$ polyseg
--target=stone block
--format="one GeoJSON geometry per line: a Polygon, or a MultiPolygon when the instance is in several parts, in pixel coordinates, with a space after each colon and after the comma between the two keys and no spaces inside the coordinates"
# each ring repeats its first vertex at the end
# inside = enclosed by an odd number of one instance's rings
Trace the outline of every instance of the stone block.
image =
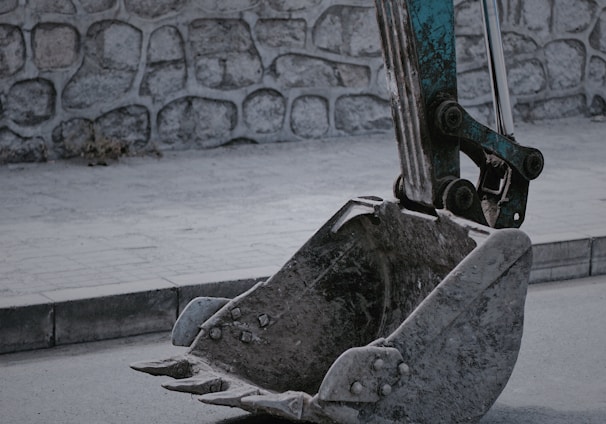
{"type": "Polygon", "coordinates": [[[94,142],[95,137],[94,135],[93,122],[87,119],[81,118],[75,118],[70,120],[61,122],[57,127],[55,127],[52,133],[53,148],[58,155],[63,158],[68,158],[81,156],[85,151],[86,147],[94,142]]]}
{"type": "Polygon", "coordinates": [[[248,128],[255,133],[262,134],[266,134],[278,132],[282,128],[284,121],[286,109],[286,103],[284,97],[278,92],[274,90],[258,90],[246,98],[243,104],[243,114],[244,120],[248,128]]]}
{"type": "Polygon", "coordinates": [[[294,100],[291,112],[291,128],[294,134],[301,137],[308,138],[317,138],[322,136],[329,131],[328,103],[325,98],[317,96],[303,96],[294,100]]]}
{"type": "Polygon", "coordinates": [[[458,89],[460,100],[468,100],[490,95],[491,91],[491,86],[489,72],[485,69],[470,71],[459,74],[458,79],[458,89]]]}
{"type": "Polygon", "coordinates": [[[222,271],[200,274],[182,275],[168,278],[169,281],[178,287],[179,297],[179,311],[182,311],[191,300],[197,297],[206,297],[233,298],[248,290],[260,281],[265,281],[278,270],[273,267],[260,267],[262,268],[243,269],[227,271],[222,271]]]}
{"type": "Polygon", "coordinates": [[[519,103],[515,107],[515,111],[519,116],[523,116],[528,120],[560,119],[566,117],[577,116],[586,113],[587,109],[587,104],[585,95],[580,94],[571,96],[553,98],[542,101],[536,101],[531,104],[519,103]]]}
{"type": "Polygon", "coordinates": [[[253,9],[257,7],[261,2],[261,0],[224,0],[220,1],[214,0],[197,0],[197,4],[199,5],[201,9],[207,12],[230,13],[244,11],[248,11],[253,9]]]}
{"type": "Polygon", "coordinates": [[[572,1],[558,1],[554,2],[555,32],[560,33],[566,32],[577,33],[585,31],[591,23],[596,11],[597,6],[594,0],[576,0],[572,1]]]}
{"type": "Polygon", "coordinates": [[[548,43],[545,47],[545,52],[546,66],[549,77],[549,84],[552,89],[566,89],[578,86],[581,82],[585,66],[586,59],[585,46],[579,40],[559,40],[548,43]]]}
{"type": "Polygon", "coordinates": [[[590,105],[589,110],[590,115],[594,116],[605,115],[606,113],[606,100],[602,97],[598,95],[597,95],[595,96],[594,96],[590,105]]]}
{"type": "Polygon", "coordinates": [[[9,129],[5,127],[0,129],[0,164],[24,162],[40,162],[47,160],[47,148],[44,140],[40,137],[23,137],[9,129]]]}
{"type": "Polygon", "coordinates": [[[536,0],[532,1],[514,0],[508,9],[508,14],[504,17],[509,23],[539,36],[545,36],[549,34],[552,20],[552,9],[551,0],[536,0]]]}
{"type": "Polygon", "coordinates": [[[77,60],[79,44],[79,35],[76,29],[69,25],[55,24],[40,24],[33,28],[33,49],[34,61],[37,67],[44,69],[64,68],[70,66],[77,60]]]}
{"type": "Polygon", "coordinates": [[[318,5],[323,0],[268,0],[268,4],[272,9],[283,12],[288,12],[301,10],[314,7],[318,5]]]}
{"type": "Polygon", "coordinates": [[[600,237],[594,239],[592,244],[591,263],[591,275],[601,275],[606,274],[606,237],[600,237]]]}
{"type": "Polygon", "coordinates": [[[66,14],[70,15],[76,13],[76,8],[71,0],[35,0],[37,1],[28,2],[28,7],[31,7],[35,12],[49,13],[66,14]]]}
{"type": "Polygon", "coordinates": [[[110,104],[126,94],[132,86],[136,72],[128,70],[116,70],[100,68],[94,63],[86,59],[83,65],[70,80],[63,91],[62,96],[63,106],[69,109],[81,109],[90,107],[97,104],[110,104]]]}
{"type": "Polygon", "coordinates": [[[174,101],[166,105],[158,114],[158,130],[160,141],[165,148],[181,149],[195,147],[200,147],[204,148],[215,147],[222,144],[230,139],[231,131],[235,128],[237,120],[237,108],[233,102],[197,97],[185,97],[174,101]]]}
{"type": "Polygon", "coordinates": [[[148,63],[164,62],[171,61],[184,61],[185,56],[183,39],[178,29],[171,26],[164,26],[157,29],[151,34],[147,51],[147,59],[148,63]]]}
{"type": "Polygon", "coordinates": [[[10,12],[18,7],[18,0],[3,0],[0,4],[0,14],[4,14],[10,12]]]}
{"type": "Polygon", "coordinates": [[[590,46],[599,51],[606,54],[606,10],[601,12],[601,13],[590,34],[589,38],[589,42],[590,46]]]}
{"type": "Polygon", "coordinates": [[[532,60],[521,61],[514,64],[508,68],[508,79],[511,92],[515,95],[531,95],[539,93],[546,87],[547,83],[545,72],[542,63],[536,59],[530,59],[532,60]]]}
{"type": "Polygon", "coordinates": [[[506,61],[517,55],[536,53],[539,48],[538,44],[530,37],[520,34],[512,32],[507,32],[502,36],[503,44],[503,48],[506,61]]]}
{"type": "Polygon", "coordinates": [[[142,32],[128,24],[119,21],[105,20],[93,24],[88,30],[86,40],[86,55],[83,64],[67,84],[62,94],[63,103],[66,108],[75,109],[86,108],[95,104],[112,103],[125,94],[131,87],[137,71],[141,55],[142,32]]]}
{"type": "Polygon", "coordinates": [[[358,57],[381,56],[381,49],[374,7],[332,6],[325,11],[315,24],[313,31],[314,44],[324,50],[343,55],[358,57]]]}
{"type": "Polygon", "coordinates": [[[40,123],[49,119],[54,115],[56,92],[52,83],[48,80],[40,78],[20,81],[14,84],[10,89],[8,94],[6,110],[7,116],[14,122],[20,125],[31,126],[40,123]]]}
{"type": "Polygon", "coordinates": [[[272,48],[304,48],[306,39],[306,22],[302,19],[260,19],[255,26],[255,33],[260,44],[272,48]]]}
{"type": "Polygon", "coordinates": [[[118,143],[122,146],[124,150],[132,153],[144,148],[148,143],[150,135],[149,111],[143,106],[137,105],[133,105],[110,111],[95,120],[94,127],[95,143],[100,145],[104,143],[118,143]]]}
{"type": "Polygon", "coordinates": [[[390,99],[391,96],[388,89],[387,77],[385,67],[384,65],[379,68],[376,74],[376,82],[377,92],[380,97],[384,99],[390,99]]]}
{"type": "Polygon", "coordinates": [[[118,0],[79,0],[85,12],[90,13],[95,13],[99,12],[113,8],[116,4],[118,0]]]}
{"type": "Polygon", "coordinates": [[[587,73],[587,79],[590,84],[600,87],[602,86],[606,86],[606,61],[602,58],[597,56],[593,56],[590,60],[587,73]]]}
{"type": "Polygon", "coordinates": [[[554,281],[586,277],[590,275],[591,248],[591,239],[574,240],[546,243],[533,245],[533,264],[530,275],[530,283],[536,283],[550,281],[554,281]]]}
{"type": "Polygon", "coordinates": [[[141,55],[142,32],[131,25],[120,21],[108,20],[94,23],[88,30],[86,39],[87,49],[87,56],[95,61],[101,68],[117,70],[137,71],[141,55]]]}
{"type": "Polygon", "coordinates": [[[146,18],[157,18],[167,14],[175,13],[181,10],[187,2],[187,0],[125,0],[125,7],[128,12],[146,18]]]}
{"type": "Polygon", "coordinates": [[[323,88],[340,87],[356,88],[367,87],[370,82],[370,71],[368,67],[359,65],[330,61],[320,58],[297,54],[287,54],[277,57],[274,61],[271,68],[274,70],[274,76],[278,84],[285,87],[319,87],[323,88]]]}
{"type": "Polygon", "coordinates": [[[482,18],[480,5],[477,1],[469,0],[465,0],[456,5],[454,9],[455,19],[455,30],[457,34],[482,34],[482,18]]]}
{"type": "Polygon", "coordinates": [[[388,101],[370,95],[354,95],[339,97],[335,104],[335,125],[337,129],[342,130],[349,134],[362,134],[379,130],[383,131],[391,129],[393,125],[390,104],[388,101]]]}
{"type": "Polygon", "coordinates": [[[456,47],[456,56],[459,64],[482,66],[486,63],[486,50],[484,38],[480,35],[460,35],[458,33],[455,39],[456,47]]]}
{"type": "Polygon", "coordinates": [[[57,345],[122,337],[153,332],[170,330],[176,319],[178,302],[176,286],[166,281],[158,279],[129,283],[52,291],[43,293],[55,302],[55,341],[57,345]]]}
{"type": "Polygon", "coordinates": [[[25,62],[25,58],[26,50],[23,35],[19,27],[5,24],[0,24],[0,78],[3,78],[11,76],[17,73],[23,66],[25,62]]]}
{"type": "Polygon", "coordinates": [[[196,80],[203,86],[226,90],[241,88],[260,82],[263,76],[263,65],[260,57],[254,45],[248,24],[244,20],[232,19],[200,19],[192,22],[189,28],[189,41],[195,62],[194,64],[196,80]]]}
{"type": "Polygon", "coordinates": [[[37,294],[23,296],[0,298],[0,354],[4,353],[51,347],[53,343],[53,304],[49,299],[37,294]]]}
{"type": "Polygon", "coordinates": [[[185,62],[167,62],[155,64],[148,64],[140,87],[139,94],[143,96],[150,96],[158,100],[163,100],[168,95],[179,91],[185,88],[187,76],[187,71],[185,62]]]}

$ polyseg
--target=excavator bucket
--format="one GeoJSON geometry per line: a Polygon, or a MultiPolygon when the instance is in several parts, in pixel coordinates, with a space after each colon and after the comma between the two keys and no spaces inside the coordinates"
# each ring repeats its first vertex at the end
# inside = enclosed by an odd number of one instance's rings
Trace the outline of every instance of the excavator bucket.
{"type": "MultiPolygon", "coordinates": [[[[188,354],[131,365],[135,370],[174,378],[162,384],[166,389],[194,394],[204,403],[237,407],[255,413],[267,413],[295,421],[323,423],[475,423],[485,414],[505,387],[516,361],[522,336],[524,307],[532,257],[530,240],[519,228],[524,218],[529,181],[539,176],[544,160],[539,150],[521,146],[514,141],[505,99],[502,60],[491,71],[495,79],[499,129],[498,133],[474,121],[457,102],[453,6],[452,0],[375,0],[402,171],[394,186],[395,202],[369,197],[350,200],[272,277],[233,299],[194,298],[178,319],[173,331],[173,344],[189,347],[188,354]],[[460,178],[459,152],[467,154],[481,168],[478,186],[460,178]]],[[[496,2],[482,0],[491,45],[500,46],[496,2]]]]}
{"type": "Polygon", "coordinates": [[[361,198],[352,200],[330,219],[275,275],[232,300],[194,309],[186,321],[182,315],[175,328],[200,318],[199,331],[186,355],[131,365],[136,370],[175,378],[163,384],[164,388],[200,395],[201,402],[237,407],[256,413],[269,413],[293,420],[322,423],[419,422],[473,422],[487,411],[506,384],[516,360],[522,333],[523,311],[531,259],[531,246],[527,236],[517,229],[491,230],[442,212],[432,216],[403,209],[396,203],[375,199],[361,198]]]}

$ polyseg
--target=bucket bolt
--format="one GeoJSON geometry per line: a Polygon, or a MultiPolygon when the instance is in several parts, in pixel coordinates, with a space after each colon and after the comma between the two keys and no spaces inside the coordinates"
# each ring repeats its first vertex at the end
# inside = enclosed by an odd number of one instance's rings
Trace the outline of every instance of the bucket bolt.
{"type": "Polygon", "coordinates": [[[530,179],[534,179],[538,177],[541,173],[543,169],[544,163],[544,159],[542,154],[538,151],[533,151],[525,157],[524,162],[524,169],[530,179]]]}
{"type": "Polygon", "coordinates": [[[233,320],[237,320],[242,316],[241,309],[239,308],[233,308],[230,313],[233,320]]]}
{"type": "Polygon", "coordinates": [[[437,110],[437,124],[441,131],[445,133],[449,133],[457,130],[462,126],[464,115],[462,110],[456,101],[448,100],[440,104],[437,110]]]}
{"type": "Polygon", "coordinates": [[[387,384],[384,384],[381,388],[381,395],[383,396],[387,396],[392,393],[392,389],[391,385],[387,384]]]}
{"type": "Polygon", "coordinates": [[[475,199],[477,195],[475,187],[471,182],[463,179],[459,179],[450,183],[446,189],[443,198],[444,207],[449,210],[458,215],[464,215],[466,211],[470,210],[474,204],[475,199]]]}
{"type": "Polygon", "coordinates": [[[364,388],[364,387],[359,381],[355,381],[351,386],[350,388],[350,392],[355,395],[360,395],[362,392],[364,388]]]}
{"type": "Polygon", "coordinates": [[[220,328],[216,327],[214,327],[209,331],[209,335],[211,339],[215,340],[219,340],[222,336],[222,332],[220,328]]]}

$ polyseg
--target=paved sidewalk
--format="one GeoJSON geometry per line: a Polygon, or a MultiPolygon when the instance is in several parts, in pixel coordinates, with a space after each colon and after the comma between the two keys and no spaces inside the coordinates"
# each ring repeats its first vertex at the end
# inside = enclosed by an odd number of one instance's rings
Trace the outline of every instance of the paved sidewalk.
{"type": "MultiPolygon", "coordinates": [[[[217,282],[267,276],[277,269],[350,197],[372,194],[391,199],[391,184],[399,169],[394,138],[390,135],[252,146],[227,147],[208,151],[169,153],[162,158],[125,158],[107,167],[90,167],[78,162],[8,165],[0,168],[0,307],[91,297],[140,290],[149,281],[152,288],[163,285],[157,281],[178,285],[212,281],[217,282]]],[[[539,148],[546,157],[545,171],[531,186],[526,221],[522,227],[536,244],[534,281],[556,280],[606,272],[606,167],[606,122],[595,122],[583,117],[558,121],[518,125],[516,136],[521,144],[539,148]]],[[[463,176],[474,180],[477,173],[470,162],[464,163],[463,176]]]]}

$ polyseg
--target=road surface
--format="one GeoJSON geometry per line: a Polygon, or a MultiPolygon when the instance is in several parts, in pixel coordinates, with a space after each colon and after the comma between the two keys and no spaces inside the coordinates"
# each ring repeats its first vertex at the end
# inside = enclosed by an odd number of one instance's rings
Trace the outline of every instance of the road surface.
{"type": "MultiPolygon", "coordinates": [[[[160,385],[164,378],[145,375],[131,370],[127,365],[136,361],[166,357],[184,351],[170,345],[168,334],[156,334],[124,339],[68,346],[52,349],[0,356],[0,422],[7,424],[61,423],[66,424],[126,423],[131,424],[255,424],[260,423],[275,424],[284,422],[270,417],[252,417],[241,410],[203,405],[192,396],[163,390],[160,385]]],[[[606,424],[606,276],[564,282],[530,286],[526,307],[525,331],[519,359],[509,384],[489,413],[482,419],[481,424],[606,424]]]]}

